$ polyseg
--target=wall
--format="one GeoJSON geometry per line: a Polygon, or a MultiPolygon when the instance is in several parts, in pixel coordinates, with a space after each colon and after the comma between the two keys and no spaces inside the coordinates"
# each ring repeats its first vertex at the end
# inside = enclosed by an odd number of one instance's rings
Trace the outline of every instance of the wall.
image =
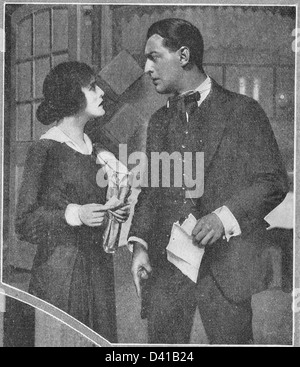
{"type": "MultiPolygon", "coordinates": [[[[166,102],[167,96],[157,94],[148,78],[143,74],[144,62],[144,48],[147,29],[155,21],[169,17],[179,17],[190,21],[201,30],[205,44],[204,66],[207,73],[222,85],[231,90],[246,94],[258,100],[269,117],[285,163],[291,177],[291,189],[294,166],[294,90],[295,56],[292,47],[292,32],[295,27],[295,7],[262,7],[178,6],[148,6],[112,5],[93,8],[97,25],[101,23],[101,34],[95,35],[94,60],[98,60],[100,81],[108,99],[106,114],[102,120],[92,131],[93,138],[98,141],[105,135],[112,143],[114,152],[118,154],[118,143],[127,144],[128,154],[145,149],[146,130],[150,115],[166,102]]],[[[124,227],[120,244],[125,244],[130,222],[124,227]]]]}
{"type": "MultiPolygon", "coordinates": [[[[148,28],[154,21],[169,17],[179,17],[190,21],[200,29],[203,35],[205,46],[205,52],[204,63],[206,71],[221,84],[231,90],[244,93],[259,100],[269,117],[289,171],[293,171],[294,95],[294,78],[295,54],[292,49],[293,36],[292,32],[295,27],[295,8],[284,7],[275,9],[270,7],[253,7],[171,6],[127,6],[115,6],[105,7],[101,20],[105,19],[103,32],[108,36],[101,40],[102,66],[106,66],[125,50],[133,57],[139,66],[143,68],[145,59],[143,55],[146,33],[148,28]]],[[[153,110],[153,101],[144,104],[144,97],[141,92],[136,103],[141,102],[144,109],[153,110]]],[[[145,121],[137,121],[136,131],[141,128],[145,121]]],[[[130,137],[134,135],[135,131],[130,131],[130,137]]]]}

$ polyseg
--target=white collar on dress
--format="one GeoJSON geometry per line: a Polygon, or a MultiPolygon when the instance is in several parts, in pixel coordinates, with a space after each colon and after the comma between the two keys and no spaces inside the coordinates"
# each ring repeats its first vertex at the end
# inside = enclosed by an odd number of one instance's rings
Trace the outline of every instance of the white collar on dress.
{"type": "Polygon", "coordinates": [[[88,150],[88,153],[83,152],[83,151],[72,139],[56,126],[50,128],[47,132],[40,137],[40,139],[47,139],[56,141],[62,143],[66,143],[68,146],[82,154],[89,155],[91,154],[93,150],[93,146],[91,141],[89,137],[85,134],[84,135],[84,140],[88,150]]]}

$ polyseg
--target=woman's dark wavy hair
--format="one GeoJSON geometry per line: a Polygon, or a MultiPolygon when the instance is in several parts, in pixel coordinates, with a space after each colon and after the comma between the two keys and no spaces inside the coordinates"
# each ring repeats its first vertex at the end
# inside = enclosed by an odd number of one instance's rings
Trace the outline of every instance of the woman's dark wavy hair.
{"type": "Polygon", "coordinates": [[[152,35],[157,34],[164,38],[163,45],[172,51],[177,51],[180,47],[185,46],[189,48],[190,52],[190,62],[196,65],[200,71],[203,71],[202,63],[203,61],[203,53],[204,47],[203,38],[198,28],[193,25],[189,22],[182,19],[174,18],[168,18],[156,22],[151,25],[147,33],[147,39],[149,39],[152,35]]]}
{"type": "Polygon", "coordinates": [[[43,89],[44,101],[39,106],[37,110],[37,119],[46,126],[65,117],[72,116],[78,113],[86,104],[86,99],[84,94],[81,89],[82,87],[86,87],[91,81],[94,75],[93,71],[87,64],[75,61],[71,61],[61,63],[54,67],[45,78],[43,85],[43,89]]]}

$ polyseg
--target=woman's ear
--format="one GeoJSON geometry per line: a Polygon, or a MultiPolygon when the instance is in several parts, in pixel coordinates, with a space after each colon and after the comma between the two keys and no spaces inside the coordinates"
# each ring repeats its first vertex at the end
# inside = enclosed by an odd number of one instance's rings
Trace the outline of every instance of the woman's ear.
{"type": "Polygon", "coordinates": [[[183,67],[187,65],[189,63],[190,59],[190,51],[188,47],[184,46],[182,46],[179,50],[180,62],[183,67]]]}

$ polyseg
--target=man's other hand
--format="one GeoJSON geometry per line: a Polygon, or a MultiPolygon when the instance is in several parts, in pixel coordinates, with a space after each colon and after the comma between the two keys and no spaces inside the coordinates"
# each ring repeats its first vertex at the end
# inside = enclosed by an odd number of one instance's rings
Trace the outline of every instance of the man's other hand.
{"type": "Polygon", "coordinates": [[[152,271],[152,268],[150,264],[148,253],[144,246],[136,242],[135,242],[133,246],[133,253],[131,271],[133,278],[136,290],[138,297],[141,297],[141,279],[147,279],[149,275],[152,271]]]}
{"type": "Polygon", "coordinates": [[[199,219],[192,233],[194,243],[200,247],[212,244],[216,242],[224,233],[224,228],[222,222],[219,218],[215,213],[211,213],[199,219]]]}

